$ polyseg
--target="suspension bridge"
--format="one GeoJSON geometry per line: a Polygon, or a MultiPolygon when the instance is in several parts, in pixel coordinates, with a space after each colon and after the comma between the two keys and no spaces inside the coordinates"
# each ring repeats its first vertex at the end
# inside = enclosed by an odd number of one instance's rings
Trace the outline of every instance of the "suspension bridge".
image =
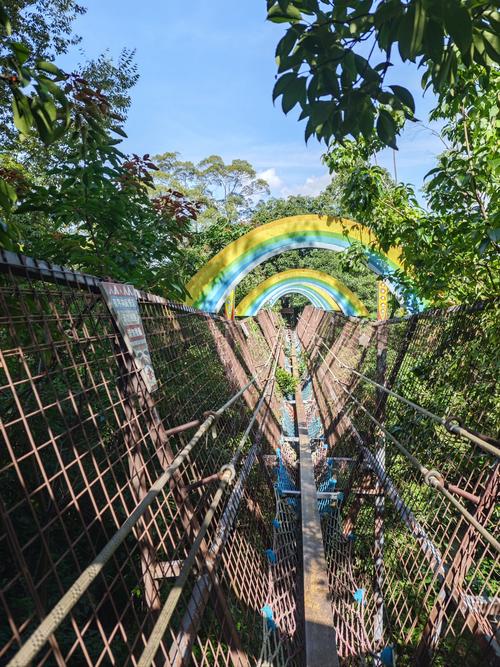
{"type": "MultiPolygon", "coordinates": [[[[306,306],[294,330],[270,309],[234,321],[215,314],[234,285],[257,263],[288,247],[344,246],[337,223],[298,215],[284,236],[281,220],[257,232],[256,243],[241,242],[196,277],[191,287],[193,305],[177,304],[137,289],[4,251],[0,253],[0,423],[1,457],[0,664],[12,667],[35,665],[176,665],[230,665],[239,667],[369,665],[500,665],[500,622],[498,515],[498,301],[423,312],[376,322],[337,310],[306,306]],[[294,382],[284,389],[277,382],[279,368],[288,371],[294,382]]],[[[397,255],[386,258],[369,255],[375,269],[397,270],[397,255]]],[[[347,224],[349,233],[362,241],[364,232],[347,224]]],[[[332,298],[342,299],[342,287],[336,284],[332,298]]]]}

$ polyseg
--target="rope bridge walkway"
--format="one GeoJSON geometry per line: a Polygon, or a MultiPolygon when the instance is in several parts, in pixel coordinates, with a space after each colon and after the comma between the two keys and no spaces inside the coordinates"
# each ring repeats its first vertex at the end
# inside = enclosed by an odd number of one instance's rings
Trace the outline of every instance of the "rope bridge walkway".
{"type": "Polygon", "coordinates": [[[0,252],[0,665],[17,666],[228,665],[240,667],[367,665],[500,665],[500,621],[498,516],[498,303],[491,301],[376,323],[306,306],[293,332],[271,310],[234,322],[121,285],[6,252],[0,252]],[[295,377],[296,389],[283,396],[276,378],[280,367],[295,377]]]}

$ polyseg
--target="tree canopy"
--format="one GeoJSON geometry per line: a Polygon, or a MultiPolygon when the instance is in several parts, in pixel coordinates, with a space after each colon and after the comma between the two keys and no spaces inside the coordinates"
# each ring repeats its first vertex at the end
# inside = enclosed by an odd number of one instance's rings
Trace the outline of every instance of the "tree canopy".
{"type": "Polygon", "coordinates": [[[437,2],[426,0],[413,0],[403,3],[398,0],[335,0],[267,0],[268,19],[273,22],[290,24],[275,50],[279,76],[274,89],[273,98],[281,97],[283,110],[286,114],[298,104],[301,109],[301,119],[307,119],[305,133],[306,139],[313,135],[328,143],[332,140],[341,141],[348,136],[369,138],[374,130],[385,145],[396,147],[396,135],[404,119],[414,120],[415,105],[412,93],[400,83],[388,84],[386,80],[396,51],[402,60],[417,63],[422,72],[422,85],[431,88],[441,97],[456,89],[461,68],[484,67],[486,77],[500,62],[500,16],[497,3],[480,0],[445,0],[437,2]]]}

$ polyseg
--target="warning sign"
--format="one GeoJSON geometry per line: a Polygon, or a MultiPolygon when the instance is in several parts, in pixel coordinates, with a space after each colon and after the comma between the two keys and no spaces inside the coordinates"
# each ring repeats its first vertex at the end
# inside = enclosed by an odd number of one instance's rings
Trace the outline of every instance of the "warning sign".
{"type": "Polygon", "coordinates": [[[101,287],[101,292],[113,316],[129,350],[136,360],[141,370],[143,378],[150,392],[155,391],[158,387],[144,330],[136,296],[136,290],[132,285],[102,282],[101,287]]]}

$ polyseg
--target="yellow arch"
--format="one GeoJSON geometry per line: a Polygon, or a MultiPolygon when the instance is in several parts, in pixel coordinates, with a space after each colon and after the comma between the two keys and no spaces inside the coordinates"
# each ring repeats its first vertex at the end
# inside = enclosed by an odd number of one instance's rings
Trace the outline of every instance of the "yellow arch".
{"type": "Polygon", "coordinates": [[[294,286],[302,285],[321,294],[333,310],[341,309],[346,315],[368,316],[368,311],[361,301],[344,283],[324,272],[310,269],[291,269],[273,275],[250,291],[242,300],[236,308],[236,315],[243,316],[255,315],[272,297],[276,292],[289,286],[292,292],[294,286]]]}
{"type": "MultiPolygon", "coordinates": [[[[267,259],[292,248],[324,248],[343,252],[354,243],[359,243],[364,247],[369,267],[377,273],[384,275],[389,286],[393,291],[397,291],[397,284],[392,277],[396,271],[402,271],[401,254],[399,248],[391,248],[386,254],[374,249],[377,245],[375,237],[366,227],[349,219],[331,216],[309,215],[299,215],[276,220],[253,229],[227,246],[202,267],[186,286],[190,296],[186,303],[204,310],[216,312],[220,309],[228,293],[254,268],[267,259]]],[[[412,308],[413,297],[407,305],[412,308]]]]}

